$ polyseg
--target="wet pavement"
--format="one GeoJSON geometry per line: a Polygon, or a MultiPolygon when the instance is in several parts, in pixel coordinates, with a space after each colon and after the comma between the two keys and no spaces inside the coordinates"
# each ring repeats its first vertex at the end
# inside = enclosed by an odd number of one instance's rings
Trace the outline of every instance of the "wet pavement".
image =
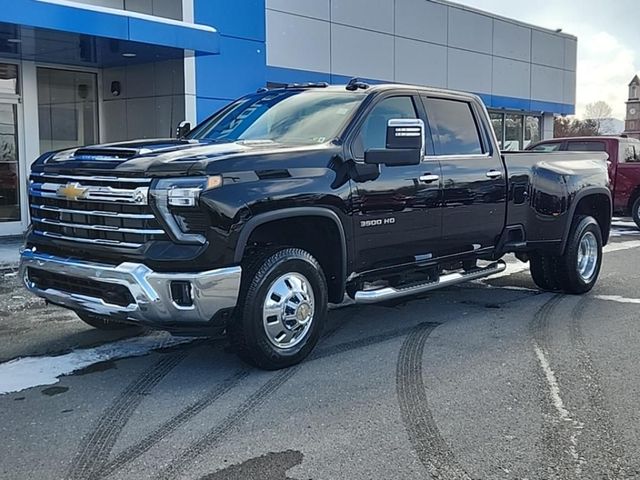
{"type": "Polygon", "coordinates": [[[599,283],[591,293],[581,297],[540,293],[524,267],[511,257],[508,272],[490,279],[432,292],[417,298],[369,306],[349,306],[331,311],[324,337],[309,360],[284,371],[262,372],[241,363],[222,340],[181,339],[142,330],[106,334],[87,327],[71,313],[47,305],[21,289],[16,275],[0,276],[0,388],[3,369],[20,367],[21,384],[34,386],[0,396],[0,434],[3,438],[0,478],[122,479],[127,478],[179,479],[397,479],[420,478],[457,479],[531,479],[640,478],[640,410],[637,399],[640,392],[639,361],[640,245],[639,230],[617,219],[599,283]],[[85,361],[81,369],[43,384],[27,360],[49,376],[54,366],[74,367],[85,361]]]}

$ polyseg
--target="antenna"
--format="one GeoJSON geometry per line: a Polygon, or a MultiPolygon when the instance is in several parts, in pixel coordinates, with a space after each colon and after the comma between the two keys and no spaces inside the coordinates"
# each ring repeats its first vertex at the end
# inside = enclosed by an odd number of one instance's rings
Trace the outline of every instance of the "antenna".
{"type": "Polygon", "coordinates": [[[353,77],[348,83],[346,87],[346,90],[351,91],[355,91],[359,89],[363,89],[364,90],[369,89],[370,85],[363,81],[362,81],[356,77],[353,77]]]}

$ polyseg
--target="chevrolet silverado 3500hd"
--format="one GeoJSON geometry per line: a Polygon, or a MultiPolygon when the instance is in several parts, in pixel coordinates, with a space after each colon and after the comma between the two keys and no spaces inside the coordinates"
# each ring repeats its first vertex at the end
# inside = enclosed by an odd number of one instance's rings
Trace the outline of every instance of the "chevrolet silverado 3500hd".
{"type": "Polygon", "coordinates": [[[371,303],[410,295],[500,272],[506,267],[500,258],[510,251],[529,263],[534,282],[543,290],[581,294],[591,289],[597,279],[610,228],[612,206],[605,152],[500,152],[485,107],[477,96],[459,92],[402,85],[370,85],[354,80],[347,85],[301,84],[252,94],[235,101],[177,139],[145,140],[78,148],[44,154],[33,165],[30,180],[30,211],[32,220],[21,262],[21,274],[27,288],[50,302],[74,310],[82,320],[98,328],[116,328],[133,323],[180,333],[226,332],[242,357],[261,368],[276,369],[298,363],[310,353],[323,330],[329,302],[340,303],[346,294],[359,303],[371,303]]]}

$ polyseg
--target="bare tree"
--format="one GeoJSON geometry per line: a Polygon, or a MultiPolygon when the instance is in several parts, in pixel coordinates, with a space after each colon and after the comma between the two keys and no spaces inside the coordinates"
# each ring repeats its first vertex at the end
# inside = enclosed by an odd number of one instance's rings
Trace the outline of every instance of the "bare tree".
{"type": "Polygon", "coordinates": [[[592,136],[598,135],[598,127],[595,120],[580,120],[576,118],[564,117],[555,117],[554,122],[554,137],[558,138],[563,137],[592,136]]]}
{"type": "Polygon", "coordinates": [[[585,106],[585,117],[589,120],[594,121],[597,127],[597,134],[600,135],[610,133],[606,120],[610,119],[612,114],[612,109],[610,105],[603,101],[596,101],[585,106]]]}

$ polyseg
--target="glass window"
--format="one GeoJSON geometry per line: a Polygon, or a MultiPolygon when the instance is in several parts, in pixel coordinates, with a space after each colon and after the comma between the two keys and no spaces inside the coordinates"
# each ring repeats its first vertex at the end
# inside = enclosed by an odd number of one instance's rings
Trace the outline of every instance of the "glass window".
{"type": "Polygon", "coordinates": [[[38,68],[37,75],[40,145],[41,153],[49,151],[94,144],[98,142],[98,128],[96,75],[91,73],[51,69],[47,68],[38,68]]]}
{"type": "Polygon", "coordinates": [[[525,124],[524,137],[524,148],[533,143],[539,142],[541,138],[540,129],[540,117],[536,116],[525,116],[524,119],[525,124]]]}
{"type": "Polygon", "coordinates": [[[567,144],[567,151],[591,151],[606,152],[606,143],[599,141],[569,141],[567,144]]]}
{"type": "Polygon", "coordinates": [[[626,143],[620,143],[620,149],[622,152],[621,159],[622,163],[629,163],[636,162],[640,161],[638,158],[638,151],[635,145],[630,144],[626,143]]]}
{"type": "Polygon", "coordinates": [[[504,125],[504,113],[490,113],[490,118],[492,125],[494,131],[498,141],[499,148],[502,149],[503,147],[504,125]]]}
{"type": "Polygon", "coordinates": [[[533,150],[531,151],[544,152],[548,152],[559,151],[562,144],[563,143],[557,142],[553,143],[545,143],[537,145],[531,149],[533,150]]]}
{"type": "Polygon", "coordinates": [[[384,99],[377,104],[373,108],[368,114],[361,128],[354,147],[356,158],[362,158],[366,150],[373,149],[381,149],[386,147],[386,132],[389,119],[411,118],[413,119],[418,118],[413,99],[409,96],[399,96],[384,99]]]}
{"type": "Polygon", "coordinates": [[[365,97],[362,93],[328,91],[319,89],[305,90],[276,90],[248,96],[235,102],[194,129],[188,138],[216,141],[260,140],[271,141],[285,144],[304,145],[318,144],[328,142],[337,136],[342,126],[365,97]]]}
{"type": "Polygon", "coordinates": [[[12,104],[0,104],[0,222],[15,221],[20,221],[19,190],[19,179],[17,141],[17,123],[16,106],[12,104]]]}
{"type": "Polygon", "coordinates": [[[508,151],[515,151],[522,150],[523,146],[523,115],[515,114],[506,114],[505,119],[505,140],[503,150],[508,151]]]}
{"type": "Polygon", "coordinates": [[[18,69],[17,65],[9,64],[4,64],[0,63],[0,94],[18,94],[18,69]]]}
{"type": "Polygon", "coordinates": [[[478,129],[470,105],[466,102],[450,100],[429,98],[424,100],[433,138],[436,155],[462,155],[479,154],[483,152],[478,129]]]}

